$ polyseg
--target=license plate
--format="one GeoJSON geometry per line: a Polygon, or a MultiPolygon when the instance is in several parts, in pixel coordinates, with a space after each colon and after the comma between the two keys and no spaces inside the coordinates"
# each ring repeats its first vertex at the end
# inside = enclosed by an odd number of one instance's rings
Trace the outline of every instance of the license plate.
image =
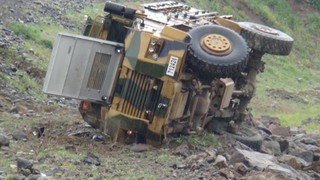
{"type": "Polygon", "coordinates": [[[179,57],[171,56],[169,62],[168,67],[166,73],[166,75],[171,76],[173,77],[175,73],[176,67],[179,59],[177,58],[179,57]]]}

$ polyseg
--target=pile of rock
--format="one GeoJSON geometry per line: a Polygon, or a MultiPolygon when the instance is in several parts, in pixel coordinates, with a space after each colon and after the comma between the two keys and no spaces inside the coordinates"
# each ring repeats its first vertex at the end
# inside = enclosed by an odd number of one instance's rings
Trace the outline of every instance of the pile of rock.
{"type": "Polygon", "coordinates": [[[173,166],[173,170],[177,177],[186,175],[191,178],[210,179],[292,179],[320,179],[320,134],[309,134],[277,125],[278,119],[265,117],[260,122],[266,122],[270,126],[265,127],[262,123],[260,127],[263,131],[264,137],[260,151],[255,151],[244,145],[231,139],[226,136],[221,136],[219,140],[223,145],[219,148],[207,148],[203,149],[194,147],[190,145],[182,145],[177,147],[173,153],[175,155],[182,156],[181,164],[177,164],[173,166]]]}

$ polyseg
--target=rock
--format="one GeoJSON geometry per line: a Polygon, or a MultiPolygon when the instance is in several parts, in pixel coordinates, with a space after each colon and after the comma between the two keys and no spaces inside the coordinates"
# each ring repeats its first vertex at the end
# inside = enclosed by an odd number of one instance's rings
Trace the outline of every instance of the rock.
{"type": "Polygon", "coordinates": [[[315,139],[309,138],[304,138],[299,142],[301,142],[308,145],[313,145],[317,146],[317,143],[315,139]]]}
{"type": "Polygon", "coordinates": [[[41,174],[34,174],[36,175],[32,175],[28,176],[28,180],[38,180],[42,177],[41,174]]]}
{"type": "Polygon", "coordinates": [[[317,162],[314,162],[309,166],[305,169],[307,170],[312,170],[318,173],[320,173],[320,161],[315,161],[317,162]]]}
{"type": "Polygon", "coordinates": [[[291,135],[290,132],[290,128],[286,127],[282,127],[277,125],[271,124],[268,128],[271,132],[273,135],[284,136],[282,137],[287,137],[291,135]]]}
{"type": "Polygon", "coordinates": [[[13,114],[12,116],[13,118],[17,118],[17,119],[21,118],[21,115],[19,114],[13,114]]]}
{"type": "Polygon", "coordinates": [[[95,156],[89,155],[91,156],[88,156],[82,159],[81,162],[85,164],[93,164],[97,166],[100,166],[101,164],[101,162],[99,158],[95,156]]]}
{"type": "Polygon", "coordinates": [[[263,141],[261,146],[261,150],[260,150],[261,152],[273,155],[279,155],[281,154],[281,150],[280,145],[277,141],[263,141]]]}
{"type": "Polygon", "coordinates": [[[26,141],[28,140],[28,138],[26,134],[27,133],[25,133],[22,131],[17,131],[13,133],[12,134],[13,139],[19,141],[19,140],[26,141]]]}
{"type": "Polygon", "coordinates": [[[234,179],[235,177],[234,173],[229,169],[228,168],[224,168],[220,170],[219,169],[219,174],[224,177],[228,179],[234,179]]]}
{"type": "Polygon", "coordinates": [[[208,156],[210,157],[206,157],[205,160],[209,163],[213,163],[215,161],[216,157],[212,156],[208,156]]]}
{"type": "Polygon", "coordinates": [[[39,1],[35,1],[32,3],[39,5],[43,5],[43,2],[39,1]]]}
{"type": "Polygon", "coordinates": [[[45,127],[32,127],[31,130],[33,135],[39,138],[43,136],[45,136],[45,127]]]}
{"type": "Polygon", "coordinates": [[[179,169],[185,169],[189,167],[188,165],[184,164],[178,164],[177,167],[179,169]]]}
{"type": "Polygon", "coordinates": [[[300,133],[299,132],[299,128],[297,127],[290,127],[290,134],[293,135],[300,133]]]}
{"type": "Polygon", "coordinates": [[[208,155],[208,154],[204,152],[199,152],[201,153],[194,154],[190,156],[189,155],[186,159],[186,162],[190,163],[188,164],[198,161],[204,161],[205,159],[208,155]]]}
{"type": "Polygon", "coordinates": [[[246,177],[246,180],[277,180],[282,179],[287,180],[288,178],[279,177],[279,174],[277,174],[270,172],[255,172],[257,173],[253,173],[252,175],[246,177]]]}
{"type": "Polygon", "coordinates": [[[174,150],[174,154],[177,155],[185,157],[185,158],[190,156],[192,154],[188,146],[189,145],[184,144],[182,145],[181,145],[175,148],[177,149],[174,150]]]}
{"type": "Polygon", "coordinates": [[[4,172],[4,171],[0,166],[0,174],[1,176],[4,172]]]}
{"type": "Polygon", "coordinates": [[[300,152],[297,154],[294,155],[302,159],[308,163],[312,163],[314,158],[314,154],[313,151],[309,150],[304,151],[300,152]]]}
{"type": "Polygon", "coordinates": [[[66,146],[65,144],[65,149],[68,150],[72,151],[76,151],[76,147],[75,146],[71,144],[67,144],[66,146]]]}
{"type": "Polygon", "coordinates": [[[276,162],[276,158],[274,156],[257,152],[250,151],[238,149],[235,150],[237,150],[232,156],[230,162],[237,163],[237,162],[241,162],[246,164],[251,167],[255,167],[258,170],[264,170],[268,169],[272,170],[276,172],[284,173],[292,175],[296,175],[294,174],[296,173],[287,168],[285,168],[274,162],[276,162]]]}
{"type": "MultiPolygon", "coordinates": [[[[320,179],[320,174],[316,173],[314,173],[313,176],[314,179],[320,179]]],[[[311,179],[311,178],[310,177],[310,179],[311,179]]]]}
{"type": "Polygon", "coordinates": [[[217,154],[215,149],[206,149],[205,152],[210,156],[208,157],[212,157],[216,158],[217,154]]]}
{"type": "Polygon", "coordinates": [[[92,139],[98,142],[105,142],[106,140],[106,138],[102,135],[98,134],[94,134],[92,137],[92,139]]]}
{"type": "Polygon", "coordinates": [[[32,170],[33,164],[34,163],[30,160],[24,159],[26,158],[19,158],[21,157],[17,158],[17,167],[18,171],[21,169],[27,169],[32,170]]]}
{"type": "Polygon", "coordinates": [[[305,161],[302,159],[301,158],[290,155],[284,155],[278,158],[279,161],[287,164],[293,168],[297,170],[301,170],[304,167],[308,166],[309,164],[305,161]]]}
{"type": "Polygon", "coordinates": [[[144,152],[149,150],[150,149],[150,145],[144,144],[134,144],[131,148],[130,146],[130,150],[134,152],[144,152]]]}
{"type": "Polygon", "coordinates": [[[236,163],[235,162],[234,167],[238,173],[242,174],[240,175],[244,175],[248,172],[248,168],[245,164],[241,163],[236,163]]]}
{"type": "Polygon", "coordinates": [[[315,153],[320,153],[320,148],[317,146],[311,145],[307,145],[298,141],[295,141],[291,143],[290,146],[291,149],[289,150],[293,152],[292,154],[296,155],[297,154],[300,152],[308,150],[313,151],[315,153]]]}
{"type": "Polygon", "coordinates": [[[0,149],[0,151],[2,151],[6,153],[9,153],[10,149],[9,146],[2,146],[0,149]]]}
{"type": "Polygon", "coordinates": [[[24,175],[20,174],[16,174],[14,175],[10,175],[6,178],[8,179],[13,180],[25,180],[26,179],[24,175]]]}
{"type": "Polygon", "coordinates": [[[265,116],[261,116],[261,117],[260,121],[267,127],[271,124],[280,125],[280,119],[275,117],[265,116]]]}
{"type": "Polygon", "coordinates": [[[21,168],[21,170],[20,168],[18,172],[21,174],[22,174],[27,177],[28,176],[32,174],[32,173],[31,169],[27,169],[21,168]]]}
{"type": "Polygon", "coordinates": [[[218,167],[219,169],[223,168],[228,167],[227,161],[225,157],[221,155],[218,155],[213,165],[218,167]]]}
{"type": "Polygon", "coordinates": [[[242,163],[242,162],[246,164],[247,162],[245,158],[245,156],[243,156],[240,152],[236,151],[231,155],[229,162],[229,163],[234,165],[234,164],[238,163],[242,163]]]}
{"type": "Polygon", "coordinates": [[[193,165],[192,169],[203,169],[209,166],[209,163],[205,160],[203,159],[201,159],[197,161],[195,165],[193,165]]]}
{"type": "Polygon", "coordinates": [[[316,161],[320,161],[320,153],[314,153],[314,159],[312,160],[316,161]]]}
{"type": "Polygon", "coordinates": [[[301,77],[297,78],[297,82],[300,83],[303,81],[303,78],[299,78],[301,77]]]}
{"type": "Polygon", "coordinates": [[[280,146],[280,151],[283,152],[287,151],[289,148],[289,142],[286,140],[281,140],[283,139],[279,140],[278,141],[278,142],[280,146]]]}
{"type": "Polygon", "coordinates": [[[12,108],[11,109],[9,112],[11,113],[18,114],[27,114],[28,112],[28,108],[20,104],[17,104],[12,108]]]}
{"type": "Polygon", "coordinates": [[[10,142],[9,140],[5,135],[1,134],[0,135],[0,147],[5,146],[9,146],[10,142]]]}

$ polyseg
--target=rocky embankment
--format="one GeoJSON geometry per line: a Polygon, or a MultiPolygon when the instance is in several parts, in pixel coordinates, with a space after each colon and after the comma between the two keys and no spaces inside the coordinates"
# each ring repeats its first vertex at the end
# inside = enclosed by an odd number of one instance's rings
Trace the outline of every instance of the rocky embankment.
{"type": "MultiPolygon", "coordinates": [[[[219,144],[204,146],[188,143],[177,145],[173,137],[167,146],[159,149],[143,144],[124,145],[118,144],[116,146],[96,131],[83,124],[76,123],[70,125],[67,131],[52,128],[45,126],[38,129],[25,128],[24,130],[17,130],[10,133],[0,133],[0,153],[2,157],[14,158],[15,160],[11,162],[11,168],[15,168],[16,174],[10,174],[0,167],[0,179],[7,177],[12,177],[16,179],[32,178],[37,179],[41,178],[46,179],[56,178],[55,173],[48,170],[41,171],[35,168],[46,162],[42,158],[53,158],[48,155],[39,158],[36,154],[26,157],[12,148],[10,144],[12,143],[16,146],[29,146],[35,142],[34,138],[37,137],[39,141],[49,141],[43,134],[43,133],[50,137],[50,133],[54,132],[60,135],[56,138],[63,139],[65,134],[68,133],[68,138],[72,138],[73,142],[69,140],[67,144],[63,141],[59,142],[66,150],[76,153],[85,139],[89,146],[95,143],[99,143],[104,151],[92,151],[88,149],[88,155],[82,158],[72,161],[73,165],[80,168],[84,171],[88,171],[94,166],[107,169],[112,165],[117,167],[116,164],[126,160],[121,155],[123,152],[132,154],[130,156],[134,157],[133,161],[139,162],[139,166],[151,166],[155,168],[161,168],[168,172],[165,174],[155,173],[157,178],[164,179],[175,179],[179,178],[198,179],[248,179],[253,180],[257,179],[261,180],[280,179],[320,179],[320,134],[308,134],[300,131],[295,128],[290,128],[280,127],[276,118],[264,117],[255,122],[258,126],[264,138],[260,149],[254,150],[247,146],[233,139],[227,135],[215,135],[211,137],[216,137],[219,144]],[[156,155],[158,151],[164,151],[174,160],[167,164],[162,164],[157,160],[145,158],[151,153],[156,155]],[[118,160],[112,163],[108,162],[108,153],[113,156],[118,156],[118,160]],[[79,129],[85,129],[85,131],[79,131],[79,129]],[[81,139],[74,139],[72,137],[77,137],[81,139]],[[83,170],[84,165],[88,167],[83,170]]],[[[22,119],[26,116],[37,116],[28,111],[28,107],[20,106],[10,112],[15,117],[22,119]]],[[[114,177],[123,177],[115,172],[109,172],[114,177]]],[[[53,163],[62,164],[61,160],[55,160],[53,163]]]]}
{"type": "Polygon", "coordinates": [[[279,126],[279,118],[264,117],[255,121],[264,139],[260,149],[255,151],[241,143],[235,141],[227,136],[220,136],[219,141],[223,145],[219,148],[205,149],[196,153],[192,152],[197,148],[190,145],[180,145],[173,153],[184,157],[184,162],[176,166],[177,178],[182,171],[180,169],[188,169],[193,176],[201,179],[208,179],[212,178],[217,179],[269,179],[320,179],[320,134],[308,134],[300,131],[296,128],[288,128],[279,126]]]}

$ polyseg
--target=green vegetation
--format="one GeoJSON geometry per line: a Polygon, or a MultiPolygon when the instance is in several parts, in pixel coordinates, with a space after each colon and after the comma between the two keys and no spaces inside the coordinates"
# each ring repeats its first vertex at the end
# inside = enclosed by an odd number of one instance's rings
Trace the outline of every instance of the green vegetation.
{"type": "Polygon", "coordinates": [[[27,24],[17,23],[16,22],[9,25],[9,28],[13,31],[18,35],[23,35],[27,40],[31,40],[47,48],[48,48],[52,49],[53,45],[51,40],[41,38],[41,34],[39,29],[31,26],[25,25],[27,24]]]}
{"type": "Polygon", "coordinates": [[[0,73],[0,78],[2,79],[8,84],[16,88],[19,92],[31,95],[32,96],[39,100],[45,99],[44,98],[44,94],[42,92],[41,88],[35,79],[31,78],[25,71],[20,71],[19,69],[14,76],[8,76],[2,73],[0,73]]]}
{"type": "Polygon", "coordinates": [[[317,10],[320,11],[320,1],[318,0],[310,0],[310,4],[317,10]]]}
{"type": "MultiPolygon", "coordinates": [[[[292,36],[295,40],[292,53],[288,56],[281,56],[265,55],[262,60],[266,63],[264,73],[258,75],[257,93],[250,106],[254,115],[257,116],[267,114],[278,117],[282,120],[282,124],[286,126],[304,126],[304,122],[308,119],[320,116],[320,112],[315,110],[320,108],[320,104],[304,104],[300,102],[284,99],[275,99],[269,93],[269,89],[278,89],[297,94],[303,98],[308,95],[306,91],[311,90],[315,87],[319,86],[320,78],[320,58],[319,54],[320,50],[320,46],[318,46],[320,40],[318,36],[320,24],[320,15],[318,11],[298,12],[292,8],[288,1],[270,0],[261,1],[253,0],[242,0],[241,2],[244,7],[248,7],[250,12],[245,12],[238,9],[237,2],[227,0],[201,1],[200,3],[188,0],[187,2],[197,7],[205,9],[218,11],[221,14],[233,14],[236,21],[252,21],[249,16],[252,12],[259,16],[255,17],[267,25],[283,31],[292,36]]],[[[310,3],[314,9],[320,9],[320,2],[317,0],[309,0],[310,3]]],[[[320,130],[319,126],[311,128],[309,125],[304,128],[311,131],[320,130]]],[[[296,2],[301,4],[304,8],[309,9],[308,5],[301,2],[296,2]]]]}
{"type": "MultiPolygon", "coordinates": [[[[320,47],[317,46],[319,39],[315,36],[318,31],[316,27],[320,27],[320,17],[318,12],[310,12],[306,17],[298,16],[291,8],[287,1],[267,0],[259,3],[253,0],[246,0],[248,6],[260,14],[266,22],[267,24],[290,34],[295,40],[293,51],[288,57],[266,55],[262,58],[266,63],[266,67],[265,72],[258,77],[258,86],[257,99],[267,99],[268,89],[282,89],[290,92],[297,93],[309,90],[319,85],[320,79],[319,73],[320,61],[319,56],[315,55],[320,51],[320,47]]],[[[268,109],[268,104],[262,104],[257,101],[251,105],[256,115],[262,113],[255,110],[255,106],[262,106],[266,107],[265,111],[270,114],[278,117],[282,120],[282,124],[286,126],[301,126],[306,119],[315,117],[319,115],[319,111],[316,111],[320,106],[312,104],[308,105],[293,101],[287,100],[275,100],[277,104],[282,104],[276,109],[272,108],[268,109]]],[[[306,130],[316,130],[314,129],[308,129],[306,126],[306,130]]]]}
{"type": "Polygon", "coordinates": [[[319,131],[320,127],[320,124],[316,121],[319,121],[319,115],[317,116],[319,113],[320,104],[316,105],[308,105],[304,107],[299,106],[299,111],[294,112],[287,114],[278,114],[278,116],[282,121],[281,120],[281,125],[286,126],[291,126],[304,127],[302,128],[308,131],[319,131]],[[303,120],[305,121],[300,121],[303,120]]]}
{"type": "Polygon", "coordinates": [[[69,12],[65,15],[73,22],[76,23],[79,27],[83,27],[85,25],[86,19],[88,16],[94,19],[96,16],[101,15],[103,14],[104,4],[106,3],[96,3],[92,5],[94,6],[89,6],[84,8],[81,13],[80,13],[76,11],[67,11],[69,12]]]}
{"type": "MultiPolygon", "coordinates": [[[[16,22],[9,24],[9,27],[15,34],[23,36],[25,40],[22,47],[23,51],[27,56],[30,60],[27,62],[33,67],[40,70],[46,71],[50,56],[51,56],[51,51],[55,37],[58,32],[76,32],[77,30],[66,29],[52,20],[52,19],[43,18],[39,24],[25,24],[16,22]]],[[[0,78],[4,80],[8,84],[14,87],[21,93],[26,93],[31,95],[35,97],[36,99],[41,100],[45,98],[45,96],[42,92],[42,85],[39,85],[39,81],[33,78],[26,72],[20,69],[16,74],[12,76],[8,76],[3,73],[0,73],[0,78]]],[[[23,58],[16,48],[12,48],[6,49],[0,48],[0,53],[4,58],[3,62],[6,64],[14,64],[19,61],[22,62],[23,58]]]]}
{"type": "Polygon", "coordinates": [[[219,143],[216,137],[214,134],[206,132],[201,133],[203,134],[198,135],[182,136],[178,138],[174,138],[170,141],[180,144],[192,144],[198,146],[206,147],[211,146],[217,146],[219,143]]]}
{"type": "MultiPolygon", "coordinates": [[[[16,88],[19,92],[29,94],[40,100],[44,98],[44,96],[42,92],[38,82],[33,78],[25,71],[21,70],[18,70],[18,71],[13,74],[15,75],[9,76],[2,72],[0,72],[0,78],[7,84],[11,85],[11,86],[16,88]]],[[[3,62],[6,64],[13,64],[13,63],[21,61],[22,57],[18,54],[17,50],[13,48],[6,49],[0,48],[0,55],[5,58],[3,62]]]]}
{"type": "Polygon", "coordinates": [[[14,48],[7,48],[9,49],[0,48],[0,54],[3,58],[4,57],[3,63],[4,62],[6,64],[12,63],[20,59],[20,58],[16,51],[18,51],[14,48]]]}

